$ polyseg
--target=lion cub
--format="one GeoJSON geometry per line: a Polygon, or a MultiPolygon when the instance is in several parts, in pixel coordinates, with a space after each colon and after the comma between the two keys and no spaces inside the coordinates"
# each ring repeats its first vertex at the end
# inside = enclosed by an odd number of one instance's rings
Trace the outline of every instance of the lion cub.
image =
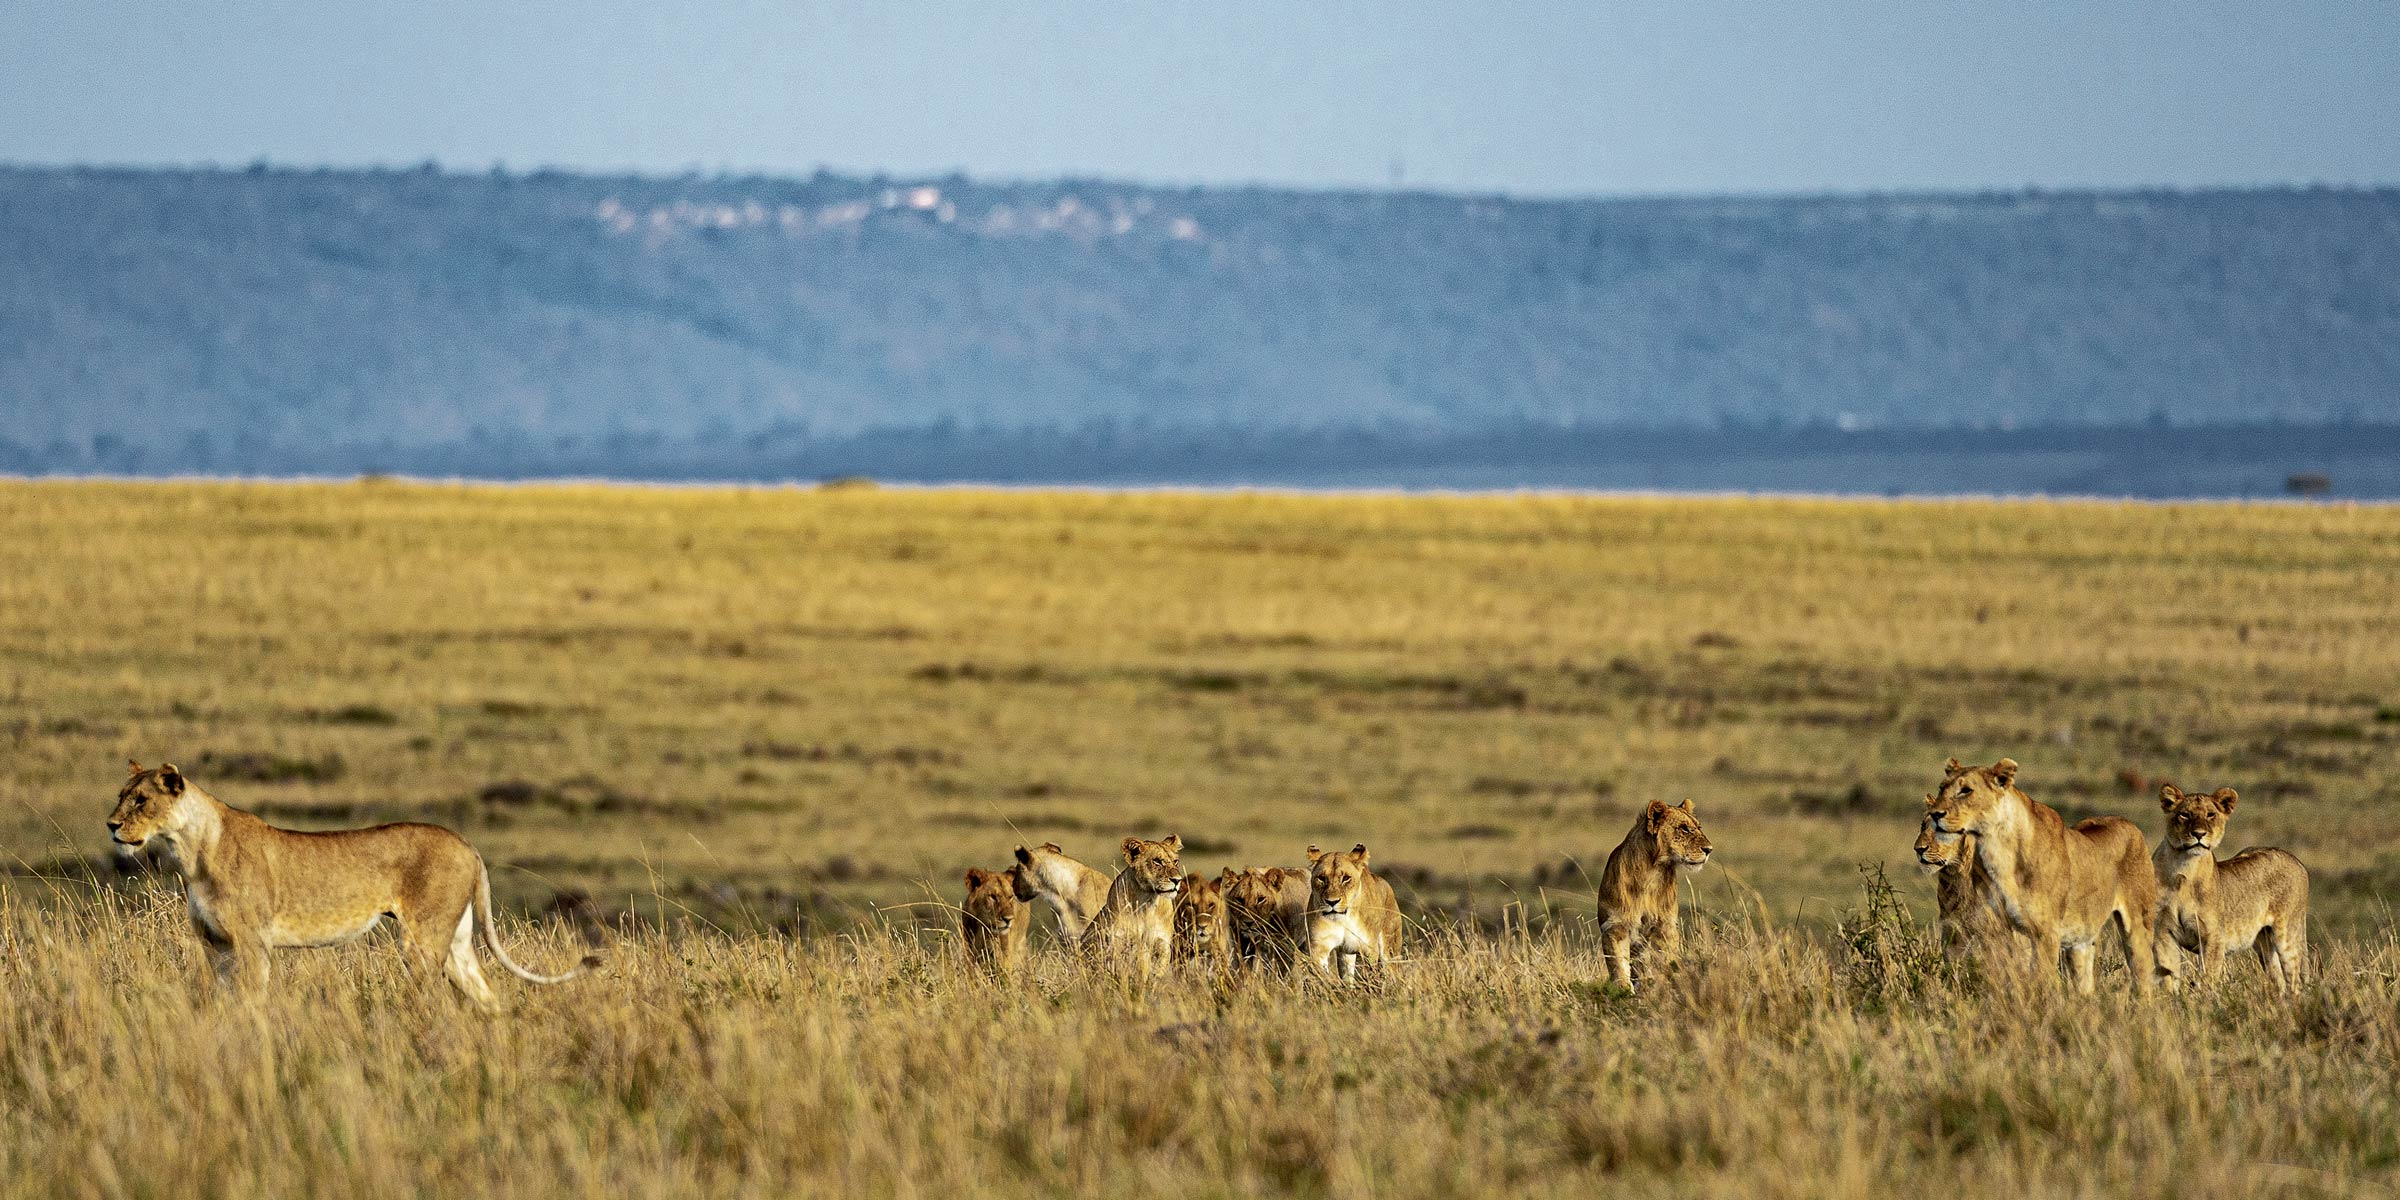
{"type": "Polygon", "coordinates": [[[1097,958],[1132,959],[1146,970],[1153,970],[1167,962],[1172,946],[1174,906],[1183,881],[1179,855],[1182,843],[1179,835],[1156,841],[1127,837],[1121,845],[1126,864],[1114,879],[1101,906],[1083,932],[1081,944],[1087,955],[1097,958]]]}
{"type": "Polygon", "coordinates": [[[2199,955],[2198,979],[2204,983],[2217,977],[2227,953],[2251,946],[2275,986],[2295,993],[2303,982],[2309,895],[2307,870],[2294,855],[2276,848],[2253,848],[2220,863],[2212,851],[2221,844],[2239,794],[2229,786],[2208,794],[2184,793],[2171,784],[2161,784],[2161,805],[2167,816],[2167,833],[2152,858],[2161,890],[2155,930],[2158,974],[2172,987],[2179,982],[2173,945],[2199,955]]]}
{"type": "Polygon", "coordinates": [[[477,935],[505,969],[532,984],[560,983],[599,963],[596,955],[558,976],[537,975],[513,962],[498,941],[492,916],[488,872],[478,853],[454,832],[413,822],[325,833],[282,830],[216,799],[169,764],[150,771],[134,763],[107,823],[116,846],[136,851],[155,844],[184,880],[190,919],[220,979],[262,984],[269,976],[268,949],[334,945],[361,937],[388,915],[399,924],[406,961],[424,978],[440,963],[452,984],[472,1002],[489,1010],[498,1003],[480,969],[474,948],[477,935]]]}
{"type": "Polygon", "coordinates": [[[1014,854],[1020,869],[1019,899],[1028,900],[1038,897],[1050,905],[1057,920],[1059,937],[1067,943],[1079,943],[1088,924],[1105,903],[1112,883],[1109,876],[1065,854],[1056,843],[1046,842],[1035,848],[1017,847],[1014,854]]]}
{"type": "Polygon", "coordinates": [[[1688,798],[1673,807],[1651,800],[1606,863],[1597,896],[1604,955],[1611,981],[1632,991],[1636,985],[1632,959],[1637,949],[1646,953],[1644,976],[1653,979],[1674,966],[1681,952],[1676,873],[1682,869],[1701,870],[1714,849],[1693,813],[1692,801],[1688,798]]]}
{"type": "Polygon", "coordinates": [[[1399,946],[1402,929],[1401,913],[1392,887],[1369,869],[1369,851],[1363,842],[1347,852],[1325,852],[1313,845],[1307,848],[1310,873],[1307,936],[1310,956],[1321,971],[1331,972],[1334,957],[1341,958],[1340,973],[1344,979],[1356,979],[1360,958],[1370,958],[1378,964],[1387,962],[1399,946]]]}
{"type": "Polygon", "coordinates": [[[1173,914],[1173,957],[1178,961],[1199,961],[1221,970],[1231,965],[1232,949],[1226,898],[1221,881],[1193,873],[1185,876],[1176,899],[1173,914]]]}
{"type": "Polygon", "coordinates": [[[1238,957],[1247,965],[1255,966],[1267,963],[1288,966],[1296,959],[1307,938],[1310,884],[1307,871],[1281,867],[1254,868],[1238,871],[1229,867],[1222,872],[1219,882],[1225,898],[1229,923],[1238,957]]]}
{"type": "Polygon", "coordinates": [[[1013,866],[1006,871],[994,872],[970,867],[965,874],[967,893],[961,912],[962,939],[971,961],[992,970],[1011,973],[1022,967],[1026,958],[1031,923],[1021,888],[1020,867],[1013,866]]]}

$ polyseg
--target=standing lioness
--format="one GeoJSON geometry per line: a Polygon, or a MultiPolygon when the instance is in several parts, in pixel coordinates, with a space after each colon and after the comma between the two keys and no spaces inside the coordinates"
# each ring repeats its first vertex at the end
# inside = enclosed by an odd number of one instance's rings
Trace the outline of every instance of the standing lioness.
{"type": "Polygon", "coordinates": [[[473,946],[477,930],[502,966],[530,983],[561,983],[600,961],[588,956],[579,967],[555,976],[536,975],[512,961],[497,940],[491,914],[488,874],[478,852],[447,828],[411,823],[318,833],[283,830],[223,803],[190,782],[171,764],[149,771],[135,763],[107,823],[116,845],[137,850],[156,842],[185,881],[190,918],[220,979],[263,983],[269,974],[267,949],[341,944],[365,934],[387,915],[398,921],[410,967],[427,976],[447,948],[446,972],[453,985],[479,1006],[492,1009],[497,1001],[480,970],[473,946]]]}
{"type": "Polygon", "coordinates": [[[1310,865],[1307,934],[1309,955],[1321,971],[1331,974],[1337,957],[1341,978],[1355,980],[1362,957],[1379,965],[1389,961],[1399,947],[1404,922],[1391,884],[1371,872],[1368,847],[1361,842],[1348,852],[1326,852],[1311,844],[1306,851],[1310,865]]]}
{"type": "Polygon", "coordinates": [[[1654,978],[1673,966],[1681,955],[1676,873],[1682,869],[1701,870],[1714,849],[1695,816],[1690,798],[1673,807],[1652,799],[1607,861],[1597,892],[1603,954],[1611,982],[1632,991],[1636,985],[1633,958],[1638,949],[1645,957],[1643,977],[1654,978]]]}
{"type": "Polygon", "coordinates": [[[2097,940],[2112,927],[2121,942],[2134,991],[2144,993],[2153,985],[2153,933],[2158,887],[2143,834],[2131,822],[2115,817],[2090,818],[2069,828],[2059,813],[2015,787],[2019,764],[2007,757],[1988,767],[1966,767],[1954,758],[1945,763],[1945,781],[1926,805],[1936,839],[1950,841],[1974,835],[1976,860],[1988,881],[1985,899],[2010,926],[2030,938],[2035,964],[2046,977],[2055,977],[2062,955],[2080,993],[2094,992],[2097,940]]]}
{"type": "Polygon", "coordinates": [[[2199,956],[2197,979],[2205,983],[2217,977],[2227,953],[2251,946],[2278,990],[2298,992],[2303,980],[2309,900],[2308,872],[2295,856],[2278,848],[2253,848],[2221,862],[2213,858],[2239,796],[2230,786],[2211,793],[2184,793],[2172,784],[2161,784],[2161,805],[2167,816],[2167,832],[2152,860],[2161,890],[2155,929],[2156,970],[2171,985],[2182,976],[2176,946],[2199,956]]]}
{"type": "Polygon", "coordinates": [[[1122,963],[1129,959],[1145,971],[1154,971],[1168,962],[1173,939],[1175,903],[1183,882],[1179,855],[1182,844],[1180,837],[1175,835],[1156,841],[1127,836],[1121,845],[1126,864],[1112,883],[1103,904],[1083,931],[1081,946],[1090,960],[1122,963]]]}

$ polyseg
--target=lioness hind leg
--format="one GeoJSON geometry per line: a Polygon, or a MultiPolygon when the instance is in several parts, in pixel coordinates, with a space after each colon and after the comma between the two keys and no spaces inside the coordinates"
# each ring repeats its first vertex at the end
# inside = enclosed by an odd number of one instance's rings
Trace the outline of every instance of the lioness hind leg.
{"type": "Polygon", "coordinates": [[[1679,921],[1673,913],[1650,922],[1641,948],[1642,970],[1640,977],[1646,982],[1655,983],[1661,981],[1677,967],[1681,960],[1681,939],[1679,921]]]}
{"type": "Polygon", "coordinates": [[[499,1007],[496,996],[481,972],[475,949],[473,909],[469,908],[462,912],[450,940],[446,969],[450,982],[472,1002],[486,1011],[494,1011],[499,1007]]]}
{"type": "Polygon", "coordinates": [[[2153,923],[2137,923],[2127,910],[2120,910],[2113,917],[2130,978],[2131,989],[2138,995],[2147,995],[2155,985],[2157,969],[2155,927],[2153,923]]]}
{"type": "Polygon", "coordinates": [[[2301,988],[2301,959],[2305,944],[2297,929],[2270,926],[2262,927],[2253,943],[2262,967],[2277,990],[2287,994],[2296,994],[2301,988]]]}
{"type": "Polygon", "coordinates": [[[2282,962],[2289,989],[2295,993],[2302,987],[2307,974],[2306,958],[2307,954],[2306,921],[2304,917],[2275,928],[2277,952],[2282,962]]]}

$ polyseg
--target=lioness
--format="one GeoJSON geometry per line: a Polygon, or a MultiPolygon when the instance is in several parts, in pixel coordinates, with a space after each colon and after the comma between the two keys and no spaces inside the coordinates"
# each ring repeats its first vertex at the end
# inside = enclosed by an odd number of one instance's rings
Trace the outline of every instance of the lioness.
{"type": "Polygon", "coordinates": [[[1106,902],[1111,884],[1110,876],[1066,855],[1056,843],[1046,842],[1035,848],[1017,847],[1014,854],[1020,867],[1019,899],[1030,900],[1038,896],[1050,906],[1056,918],[1061,941],[1078,945],[1088,924],[1106,902]]]}
{"type": "Polygon", "coordinates": [[[1221,882],[1193,873],[1185,876],[1176,898],[1173,913],[1173,957],[1178,961],[1199,961],[1221,969],[1230,966],[1233,953],[1226,900],[1221,882]]]}
{"type": "Polygon", "coordinates": [[[407,823],[331,832],[286,831],[223,803],[192,783],[172,763],[149,771],[136,762],[107,822],[114,844],[133,850],[156,846],[185,881],[189,916],[220,979],[262,983],[269,977],[267,949],[332,945],[356,939],[388,915],[398,921],[408,964],[425,978],[443,960],[449,980],[474,1003],[490,1010],[497,1000],[481,973],[474,949],[476,933],[507,970],[532,984],[562,983],[601,961],[593,955],[563,974],[544,976],[517,965],[499,944],[492,918],[488,873],[479,854],[454,832],[433,825],[407,823]]]}
{"type": "Polygon", "coordinates": [[[2239,794],[2229,786],[2208,794],[2184,793],[2170,783],[2160,785],[2161,805],[2167,816],[2167,833],[2154,855],[2154,865],[2160,889],[2155,942],[2158,973],[2171,985],[2178,983],[2179,948],[2199,955],[2198,980],[2216,979],[2227,953],[2251,946],[2275,986],[2287,992],[2297,992],[2303,980],[2309,891],[2307,870],[2294,855],[2276,848],[2253,848],[2220,863],[2212,853],[2221,842],[2239,794]]]}
{"type": "Polygon", "coordinates": [[[1237,952],[1242,962],[1254,966],[1264,963],[1292,964],[1307,939],[1310,884],[1307,871],[1292,868],[1268,867],[1239,870],[1226,867],[1219,880],[1226,902],[1229,923],[1237,952]]]}
{"type": "Polygon", "coordinates": [[[1110,885],[1105,901],[1083,932],[1081,945],[1094,958],[1132,959],[1148,971],[1166,963],[1172,947],[1174,902],[1183,882],[1179,856],[1182,843],[1179,835],[1153,841],[1127,836],[1121,847],[1126,863],[1110,885]]]}
{"type": "Polygon", "coordinates": [[[1341,957],[1340,973],[1344,979],[1355,980],[1360,958],[1371,958],[1378,964],[1388,961],[1401,944],[1402,918],[1392,887],[1369,869],[1370,852],[1363,842],[1347,852],[1326,852],[1311,844],[1306,850],[1310,866],[1307,935],[1310,956],[1321,971],[1331,972],[1334,956],[1341,957]]]}
{"type": "MultiPolygon", "coordinates": [[[[1977,858],[1975,837],[1970,834],[1945,840],[1938,832],[1931,811],[1925,813],[1914,849],[1921,869],[1936,876],[1937,898],[1937,935],[1943,947],[1961,948],[1989,935],[2009,932],[1987,895],[1990,885],[1977,858]]],[[[1925,798],[1929,811],[1935,797],[1929,793],[1925,798]]]]}
{"type": "Polygon", "coordinates": [[[1611,981],[1631,991],[1637,986],[1632,958],[1638,949],[1646,956],[1644,975],[1654,979],[1673,967],[1681,955],[1677,888],[1678,871],[1686,868],[1700,870],[1714,850],[1697,820],[1689,797],[1674,807],[1652,799],[1606,862],[1597,893],[1603,954],[1611,981]]]}
{"type": "Polygon", "coordinates": [[[1020,895],[1020,867],[1014,866],[1005,871],[995,872],[970,867],[965,874],[967,893],[961,911],[962,939],[971,961],[995,971],[1013,972],[1025,964],[1030,928],[1030,912],[1024,910],[1020,895]]]}
{"type": "Polygon", "coordinates": [[[2055,968],[2063,951],[2079,992],[2094,992],[2096,943],[2104,928],[2115,925],[2137,993],[2149,990],[2154,969],[2152,940],[2158,889],[2143,836],[2135,824],[2116,817],[2092,818],[2069,828],[2054,809],[2033,800],[2013,785],[2019,765],[2006,757],[1990,767],[1967,768],[1953,758],[1946,763],[1944,781],[1927,806],[1938,839],[1975,835],[1975,856],[1990,884],[1986,899],[2009,925],[2030,937],[2035,962],[2046,971],[2055,968]]]}

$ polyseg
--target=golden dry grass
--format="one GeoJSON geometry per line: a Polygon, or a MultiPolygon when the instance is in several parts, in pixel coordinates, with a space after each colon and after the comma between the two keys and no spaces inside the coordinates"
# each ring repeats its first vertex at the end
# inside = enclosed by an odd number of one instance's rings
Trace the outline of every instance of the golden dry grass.
{"type": "Polygon", "coordinates": [[[2382,897],[2399,875],[2400,650],[2388,596],[2400,572],[2400,510],[2371,507],[1602,499],[96,483],[0,485],[0,842],[11,854],[0,1114],[17,1131],[0,1172],[19,1193],[853,1192],[1434,1194],[1487,1190],[1838,1194],[1897,1184],[1992,1194],[2331,1192],[2394,1181],[2394,966],[2382,897]],[[2028,790],[2071,815],[2159,816],[2120,775],[2243,789],[2232,842],[2283,844],[2312,866],[2326,983],[2294,1007],[2266,1001],[2246,960],[2225,993],[2190,1003],[2068,1002],[1970,981],[1831,929],[1859,901],[1858,862],[1905,863],[1921,796],[1946,756],[2019,758],[2028,790]],[[152,883],[88,883],[126,757],[175,760],[223,799],[301,828],[427,818],[465,831],[520,909],[584,888],[602,913],[638,915],[607,978],[515,997],[518,1013],[487,1025],[406,989],[387,945],[281,955],[267,996],[232,1004],[201,999],[180,919],[152,883]],[[941,932],[960,872],[1046,838],[1097,860],[1123,833],[1175,830],[1191,864],[1294,862],[1307,842],[1369,841],[1420,926],[1420,951],[1373,989],[1088,979],[1046,953],[1032,985],[997,992],[959,970],[941,932]],[[1695,796],[1719,855],[1688,895],[1705,935],[1691,976],[1639,1002],[1597,991],[1587,880],[1645,799],[1695,796]],[[192,1124],[240,1129],[229,1143],[177,1142],[192,1124]]]}

